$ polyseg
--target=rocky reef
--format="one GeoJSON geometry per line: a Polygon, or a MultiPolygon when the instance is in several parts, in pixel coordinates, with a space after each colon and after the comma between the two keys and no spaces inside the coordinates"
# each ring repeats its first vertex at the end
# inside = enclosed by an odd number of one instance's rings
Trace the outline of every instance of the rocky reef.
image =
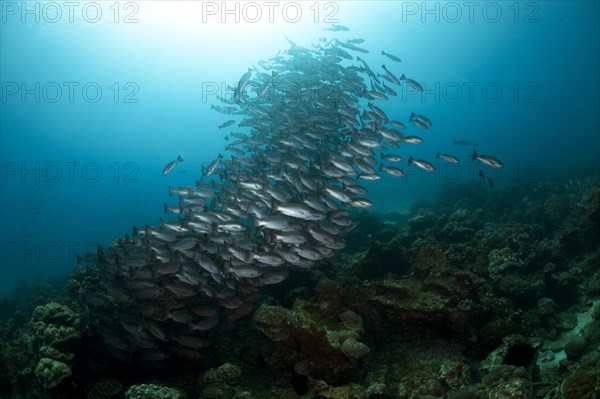
{"type": "MultiPolygon", "coordinates": [[[[348,239],[359,242],[310,270],[292,272],[285,282],[258,290],[246,317],[228,317],[222,327],[212,330],[209,344],[192,339],[175,345],[182,355],[159,360],[166,342],[160,340],[160,333],[177,327],[178,309],[164,298],[125,304],[107,290],[88,290],[98,277],[93,267],[78,268],[63,291],[46,289],[45,296],[29,291],[29,298],[4,298],[0,307],[0,398],[64,398],[323,399],[442,399],[594,399],[600,396],[600,191],[595,180],[589,178],[574,186],[558,179],[490,191],[477,184],[447,187],[430,203],[419,203],[406,215],[359,212],[355,217],[367,223],[358,226],[348,239]],[[146,333],[154,351],[125,359],[113,350],[121,336],[115,333],[115,325],[143,344],[146,333]],[[161,328],[138,331],[126,321],[138,312],[146,312],[161,328]],[[79,299],[81,295],[90,295],[111,319],[98,322],[79,299]]],[[[211,309],[190,299],[187,308],[203,312],[211,309]]]]}

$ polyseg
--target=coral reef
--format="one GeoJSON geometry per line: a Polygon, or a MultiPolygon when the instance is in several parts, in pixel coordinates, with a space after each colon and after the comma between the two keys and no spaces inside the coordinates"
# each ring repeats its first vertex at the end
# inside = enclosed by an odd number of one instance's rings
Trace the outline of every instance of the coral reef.
{"type": "Polygon", "coordinates": [[[72,372],[68,363],[75,355],[67,350],[69,340],[80,337],[79,321],[80,316],[67,306],[51,302],[43,306],[36,307],[31,318],[30,327],[34,345],[38,346],[40,359],[35,368],[35,374],[45,389],[55,388],[65,379],[71,376],[72,372]]]}
{"type": "Polygon", "coordinates": [[[74,303],[91,303],[102,312],[92,313],[50,295],[54,290],[45,286],[27,289],[33,299],[2,300],[0,324],[0,385],[0,397],[19,399],[27,397],[55,399],[69,397],[106,398],[293,399],[363,398],[368,399],[594,399],[600,397],[600,285],[598,224],[600,189],[584,185],[566,186],[547,180],[524,187],[510,187],[490,193],[475,185],[445,188],[437,199],[415,205],[410,214],[391,217],[362,212],[357,216],[366,222],[351,233],[356,244],[309,271],[291,272],[284,284],[248,293],[251,317],[231,317],[237,302],[230,298],[171,298],[163,293],[157,298],[122,301],[112,285],[99,286],[98,270],[83,267],[74,272],[68,287],[74,303]],[[194,311],[193,325],[199,321],[208,323],[201,334],[178,334],[194,311]],[[113,354],[133,362],[127,364],[114,359],[113,354]],[[218,322],[215,327],[214,309],[219,304],[218,322]],[[146,315],[140,326],[138,313],[146,315]]]}
{"type": "Polygon", "coordinates": [[[172,388],[155,384],[141,384],[132,386],[125,392],[125,399],[184,399],[184,393],[177,389],[172,388]]]}
{"type": "Polygon", "coordinates": [[[566,377],[561,385],[561,391],[565,399],[594,399],[600,397],[600,353],[597,351],[593,351],[582,359],[581,363],[566,377]]]}
{"type": "Polygon", "coordinates": [[[79,315],[68,307],[54,302],[51,302],[43,306],[38,306],[34,311],[30,322],[30,326],[35,340],[40,342],[45,346],[54,346],[76,337],[79,335],[78,327],[79,323],[79,315]]]}
{"type": "MultiPolygon", "coordinates": [[[[263,345],[262,353],[265,360],[271,367],[289,371],[293,370],[296,374],[333,383],[348,379],[357,362],[371,351],[367,345],[359,341],[364,331],[360,316],[349,310],[342,311],[337,302],[322,302],[297,299],[291,310],[276,306],[262,305],[254,315],[257,328],[267,336],[273,343],[263,345]]],[[[326,297],[329,292],[325,290],[320,298],[326,297]]],[[[331,289],[340,288],[332,284],[331,289]]]]}
{"type": "Polygon", "coordinates": [[[70,367],[66,363],[45,357],[40,359],[35,369],[35,374],[45,389],[53,388],[60,384],[63,380],[72,374],[70,367]]]}
{"type": "Polygon", "coordinates": [[[118,380],[114,379],[103,379],[91,384],[87,390],[86,388],[87,398],[90,399],[106,399],[113,398],[120,394],[122,390],[122,384],[118,380]]]}

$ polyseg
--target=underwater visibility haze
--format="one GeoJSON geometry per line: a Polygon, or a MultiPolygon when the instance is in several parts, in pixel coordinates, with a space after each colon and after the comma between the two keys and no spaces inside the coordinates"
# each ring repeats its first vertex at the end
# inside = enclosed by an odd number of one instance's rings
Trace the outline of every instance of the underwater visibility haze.
{"type": "Polygon", "coordinates": [[[142,1],[138,2],[1,2],[0,27],[0,202],[0,398],[600,398],[600,221],[599,4],[593,1],[519,2],[422,2],[400,1],[279,2],[142,1]]]}

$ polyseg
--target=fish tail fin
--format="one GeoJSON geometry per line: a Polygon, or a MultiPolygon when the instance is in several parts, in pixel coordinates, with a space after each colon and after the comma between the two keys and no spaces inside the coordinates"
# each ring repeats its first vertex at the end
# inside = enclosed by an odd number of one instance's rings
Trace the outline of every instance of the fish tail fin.
{"type": "Polygon", "coordinates": [[[380,152],[380,159],[383,160],[385,159],[385,156],[383,152],[380,152]]]}
{"type": "Polygon", "coordinates": [[[163,203],[164,209],[164,213],[168,213],[169,212],[169,208],[166,202],[163,203]]]}
{"type": "Polygon", "coordinates": [[[382,50],[381,53],[383,55],[387,54],[382,50]]]}
{"type": "Polygon", "coordinates": [[[259,221],[258,217],[254,216],[252,218],[252,222],[254,227],[259,227],[259,221]]]}
{"type": "Polygon", "coordinates": [[[436,158],[439,158],[440,156],[440,152],[438,151],[436,151],[436,158]]]}
{"type": "Polygon", "coordinates": [[[380,173],[382,171],[384,167],[383,163],[379,163],[379,169],[378,169],[380,173]]]}
{"type": "Polygon", "coordinates": [[[457,145],[457,141],[455,140],[453,140],[453,144],[456,145],[457,145]]]}
{"type": "Polygon", "coordinates": [[[478,157],[478,155],[475,149],[473,149],[472,158],[473,161],[477,159],[478,157]]]}
{"type": "Polygon", "coordinates": [[[178,154],[177,160],[178,162],[182,162],[185,160],[179,155],[178,154]]]}
{"type": "Polygon", "coordinates": [[[402,80],[406,80],[406,77],[403,73],[399,79],[402,80]]]}
{"type": "Polygon", "coordinates": [[[175,190],[172,186],[169,186],[169,196],[172,196],[174,194],[175,190]]]}
{"type": "Polygon", "coordinates": [[[411,156],[413,155],[409,156],[408,163],[408,165],[412,165],[414,162],[414,158],[411,156]]]}
{"type": "Polygon", "coordinates": [[[478,177],[479,175],[479,177],[483,177],[484,175],[484,174],[482,170],[483,169],[479,169],[478,177]]]}

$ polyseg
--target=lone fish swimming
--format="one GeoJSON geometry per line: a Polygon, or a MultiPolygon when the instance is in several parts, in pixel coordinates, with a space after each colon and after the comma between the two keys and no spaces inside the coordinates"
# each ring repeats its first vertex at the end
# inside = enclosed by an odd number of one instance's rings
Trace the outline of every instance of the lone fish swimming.
{"type": "Polygon", "coordinates": [[[164,168],[162,172],[163,177],[164,176],[168,174],[174,169],[177,164],[184,161],[182,157],[180,156],[179,155],[176,159],[168,163],[164,168]]]}

